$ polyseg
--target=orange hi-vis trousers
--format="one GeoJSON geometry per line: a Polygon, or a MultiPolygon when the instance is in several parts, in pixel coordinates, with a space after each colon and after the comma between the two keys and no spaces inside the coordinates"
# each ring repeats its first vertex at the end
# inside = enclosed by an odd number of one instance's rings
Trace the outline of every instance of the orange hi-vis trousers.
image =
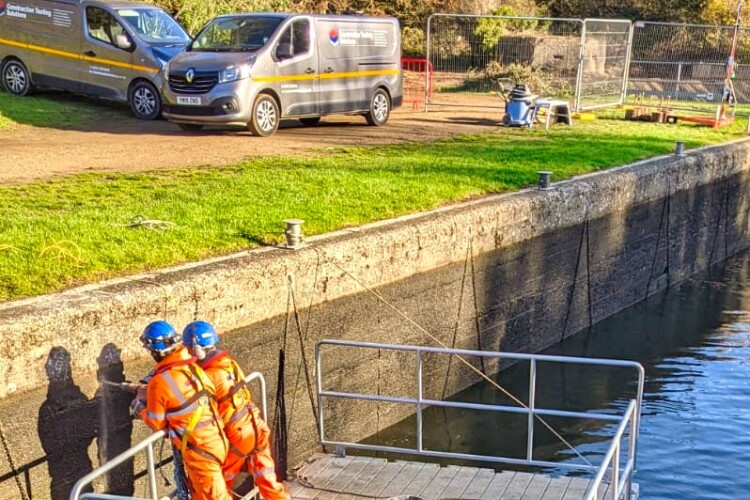
{"type": "Polygon", "coordinates": [[[259,409],[253,405],[252,410],[252,417],[255,421],[255,426],[246,423],[241,426],[232,426],[224,429],[230,442],[229,452],[223,468],[225,479],[229,488],[240,472],[249,472],[253,476],[255,485],[265,500],[289,500],[290,496],[282,484],[277,479],[269,441],[270,429],[263,420],[259,409]]]}

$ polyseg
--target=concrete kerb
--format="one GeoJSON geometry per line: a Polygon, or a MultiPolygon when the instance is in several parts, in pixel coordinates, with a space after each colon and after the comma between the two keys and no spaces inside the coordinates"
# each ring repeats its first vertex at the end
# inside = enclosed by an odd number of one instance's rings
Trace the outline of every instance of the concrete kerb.
{"type": "Polygon", "coordinates": [[[145,355],[137,339],[142,329],[150,320],[166,318],[179,328],[198,317],[214,322],[221,331],[228,331],[287,313],[287,301],[291,292],[298,304],[313,305],[363,291],[363,286],[374,288],[465,259],[468,246],[478,255],[615,212],[720,179],[748,169],[749,140],[743,140],[693,151],[683,157],[665,156],[556,183],[544,190],[533,188],[514,193],[498,195],[306,239],[306,246],[294,251],[272,248],[263,248],[153,272],[75,288],[60,293],[0,304],[0,331],[4,332],[0,352],[0,397],[47,384],[45,361],[51,348],[62,345],[70,351],[74,373],[87,373],[96,369],[96,358],[105,343],[114,343],[121,349],[124,362],[145,355]]]}

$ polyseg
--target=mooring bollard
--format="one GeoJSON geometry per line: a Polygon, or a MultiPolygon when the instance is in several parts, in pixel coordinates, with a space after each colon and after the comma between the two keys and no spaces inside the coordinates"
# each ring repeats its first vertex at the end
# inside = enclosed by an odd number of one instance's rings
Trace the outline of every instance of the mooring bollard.
{"type": "Polygon", "coordinates": [[[684,152],[684,141],[676,141],[674,155],[679,157],[685,155],[684,152]]]}
{"type": "Polygon", "coordinates": [[[547,189],[550,187],[550,183],[552,172],[550,171],[538,171],[539,177],[539,181],[538,185],[540,189],[547,189]]]}
{"type": "Polygon", "coordinates": [[[285,234],[287,242],[287,248],[294,249],[300,245],[302,241],[303,235],[301,231],[301,226],[304,222],[304,220],[298,219],[287,219],[283,221],[286,223],[287,227],[285,231],[285,234]]]}

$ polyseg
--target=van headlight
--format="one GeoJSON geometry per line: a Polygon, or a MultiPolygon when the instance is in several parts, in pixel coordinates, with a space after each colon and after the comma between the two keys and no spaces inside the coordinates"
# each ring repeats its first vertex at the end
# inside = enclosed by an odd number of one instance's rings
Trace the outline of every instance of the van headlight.
{"type": "Polygon", "coordinates": [[[219,72],[219,83],[223,83],[230,82],[243,79],[250,77],[250,64],[242,64],[244,65],[231,66],[219,72]]]}

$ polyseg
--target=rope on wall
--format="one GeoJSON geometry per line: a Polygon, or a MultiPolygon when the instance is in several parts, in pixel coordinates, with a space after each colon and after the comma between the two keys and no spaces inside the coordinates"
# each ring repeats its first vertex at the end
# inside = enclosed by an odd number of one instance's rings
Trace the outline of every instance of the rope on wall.
{"type": "MultiPolygon", "coordinates": [[[[451,341],[451,349],[455,348],[457,338],[457,334],[460,326],[460,321],[464,296],[469,268],[469,264],[471,247],[469,243],[467,247],[462,279],[455,322],[454,325],[451,341]]],[[[448,385],[453,359],[453,355],[449,355],[448,364],[445,375],[441,399],[445,399],[447,396],[448,385]]]]}
{"type": "Polygon", "coordinates": [[[275,463],[275,471],[278,478],[283,481],[287,479],[288,455],[288,433],[286,407],[285,392],[285,356],[284,349],[279,349],[279,367],[277,381],[276,399],[273,423],[273,452],[275,463]]]}
{"type": "Polygon", "coordinates": [[[21,473],[15,465],[7,440],[5,430],[1,420],[0,421],[0,440],[9,465],[14,476],[14,480],[18,488],[22,500],[31,500],[24,489],[20,477],[21,473]]]}
{"type": "Polygon", "coordinates": [[[664,198],[662,210],[654,253],[648,279],[645,290],[644,299],[648,297],[650,288],[653,280],[658,254],[659,248],[662,238],[662,228],[666,225],[667,229],[666,234],[667,247],[666,251],[668,260],[669,252],[669,205],[671,197],[670,180],[669,172],[667,170],[667,194],[664,198]]]}
{"type": "MultiPolygon", "coordinates": [[[[583,250],[583,246],[584,238],[587,238],[587,234],[586,230],[588,223],[588,218],[587,216],[581,228],[581,231],[575,268],[573,275],[573,281],[568,299],[568,303],[560,339],[561,341],[566,337],[566,333],[568,328],[568,324],[573,304],[578,278],[583,250]]],[[[589,292],[589,298],[590,296],[590,290],[589,292]]]]}
{"type": "MultiPolygon", "coordinates": [[[[470,234],[469,243],[470,263],[471,267],[472,289],[476,339],[476,346],[477,350],[482,351],[483,349],[481,339],[481,335],[482,331],[479,317],[480,313],[478,301],[478,297],[476,283],[476,274],[473,247],[473,236],[470,234]]],[[[480,369],[485,376],[487,372],[485,365],[484,357],[480,357],[480,369]]]]}

